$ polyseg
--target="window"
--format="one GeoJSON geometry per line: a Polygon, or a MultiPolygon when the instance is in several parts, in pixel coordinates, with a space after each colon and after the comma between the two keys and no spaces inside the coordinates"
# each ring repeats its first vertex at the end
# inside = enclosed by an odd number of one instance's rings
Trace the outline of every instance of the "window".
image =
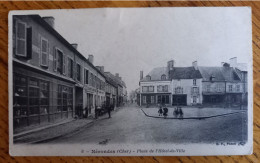
{"type": "Polygon", "coordinates": [[[151,103],[155,103],[155,101],[154,96],[151,96],[151,103]]]}
{"type": "Polygon", "coordinates": [[[163,86],[163,92],[168,92],[168,85],[164,85],[166,86],[163,86]]]}
{"type": "Polygon", "coordinates": [[[206,88],[206,92],[210,92],[210,85],[207,85],[206,88]]]}
{"type": "Polygon", "coordinates": [[[85,84],[89,84],[89,80],[88,75],[89,77],[89,72],[86,68],[85,70],[84,76],[85,80],[85,84]]]}
{"type": "Polygon", "coordinates": [[[236,85],[236,91],[239,92],[240,92],[240,85],[236,85]]]}
{"type": "Polygon", "coordinates": [[[76,74],[78,82],[79,81],[81,81],[81,68],[80,64],[77,64],[77,69],[76,74]]]}
{"type": "Polygon", "coordinates": [[[221,85],[219,84],[217,84],[217,92],[221,92],[221,85]]]}
{"type": "Polygon", "coordinates": [[[194,94],[198,94],[199,93],[199,89],[197,87],[193,87],[192,90],[193,95],[194,94]]]}
{"type": "Polygon", "coordinates": [[[143,96],[143,103],[146,104],[146,96],[143,96]]]}
{"type": "Polygon", "coordinates": [[[142,92],[148,92],[148,87],[146,86],[142,86],[142,92]]]}
{"type": "Polygon", "coordinates": [[[73,60],[72,59],[68,57],[68,77],[73,78],[73,66],[74,68],[73,60]]]}
{"type": "Polygon", "coordinates": [[[158,103],[165,104],[169,104],[169,95],[158,95],[158,103]]]}
{"type": "Polygon", "coordinates": [[[193,79],[193,85],[196,86],[196,79],[193,79]]]}
{"type": "Polygon", "coordinates": [[[27,37],[26,24],[23,22],[17,21],[16,26],[16,55],[26,57],[26,35],[27,37]]]}
{"type": "Polygon", "coordinates": [[[231,84],[230,86],[229,84],[229,92],[230,92],[234,91],[231,89],[233,89],[231,84]]]}
{"type": "Polygon", "coordinates": [[[149,86],[149,92],[154,92],[154,86],[149,86]]]}
{"type": "Polygon", "coordinates": [[[193,103],[197,103],[197,97],[195,96],[193,96],[193,103]]]}
{"type": "Polygon", "coordinates": [[[93,80],[94,77],[92,73],[91,72],[90,79],[90,85],[93,86],[94,86],[94,80],[93,82],[94,78],[93,80]]]}
{"type": "Polygon", "coordinates": [[[48,66],[49,55],[48,50],[48,40],[42,37],[41,38],[41,58],[40,62],[41,60],[41,65],[44,66],[48,66]]]}
{"type": "Polygon", "coordinates": [[[63,112],[72,111],[73,105],[73,89],[70,87],[65,86],[61,85],[58,85],[58,99],[57,99],[58,101],[57,112],[63,112]]]}
{"type": "Polygon", "coordinates": [[[175,94],[183,94],[183,88],[181,87],[176,87],[175,90],[175,94]]]}
{"type": "Polygon", "coordinates": [[[54,55],[54,63],[53,61],[54,65],[53,63],[54,67],[54,71],[56,71],[60,73],[61,74],[65,74],[65,66],[66,68],[65,61],[65,56],[61,50],[57,48],[55,48],[54,55]]]}
{"type": "Polygon", "coordinates": [[[161,80],[166,80],[166,75],[164,74],[161,76],[161,80]]]}
{"type": "Polygon", "coordinates": [[[151,76],[149,75],[147,75],[146,78],[147,80],[151,80],[151,76]]]}

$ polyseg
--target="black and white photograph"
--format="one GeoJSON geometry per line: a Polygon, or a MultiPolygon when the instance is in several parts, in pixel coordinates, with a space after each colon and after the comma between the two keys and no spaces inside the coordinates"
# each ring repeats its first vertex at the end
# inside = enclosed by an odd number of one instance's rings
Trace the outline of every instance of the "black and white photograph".
{"type": "Polygon", "coordinates": [[[14,156],[180,156],[203,155],[243,155],[252,153],[253,145],[253,87],[252,40],[251,7],[164,7],[162,8],[110,8],[55,10],[36,10],[10,11],[9,16],[9,139],[10,154],[14,156]]]}

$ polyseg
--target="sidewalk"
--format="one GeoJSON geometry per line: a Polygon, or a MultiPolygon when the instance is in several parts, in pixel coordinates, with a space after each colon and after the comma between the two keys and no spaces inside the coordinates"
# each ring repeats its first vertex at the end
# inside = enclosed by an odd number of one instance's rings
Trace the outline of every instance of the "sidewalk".
{"type": "MultiPolygon", "coordinates": [[[[90,117],[81,119],[73,119],[69,121],[65,121],[46,126],[33,129],[29,131],[23,132],[16,134],[14,134],[14,143],[26,143],[30,144],[41,143],[61,137],[68,134],[72,134],[79,131],[84,128],[93,124],[94,124],[95,121],[104,119],[108,117],[108,116],[109,115],[105,114],[101,116],[100,116],[96,119],[90,117]]],[[[111,112],[111,115],[121,109],[120,108],[120,107],[115,109],[115,110],[111,112]]]]}
{"type": "Polygon", "coordinates": [[[87,125],[91,125],[93,123],[94,119],[76,119],[78,120],[73,120],[69,122],[61,124],[54,124],[53,126],[37,130],[37,131],[32,130],[25,134],[20,134],[17,136],[14,135],[14,143],[31,143],[29,144],[43,142],[46,140],[57,138],[76,131],[83,127],[87,125]]]}

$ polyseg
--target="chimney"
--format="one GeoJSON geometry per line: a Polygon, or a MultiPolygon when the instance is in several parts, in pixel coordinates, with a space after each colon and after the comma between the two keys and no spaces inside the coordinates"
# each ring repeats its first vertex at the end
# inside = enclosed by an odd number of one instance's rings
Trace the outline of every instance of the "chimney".
{"type": "Polygon", "coordinates": [[[143,78],[143,71],[140,71],[140,80],[144,79],[143,78]]]}
{"type": "Polygon", "coordinates": [[[230,63],[230,67],[236,67],[237,63],[237,57],[234,57],[229,59],[230,63]]]}
{"type": "Polygon", "coordinates": [[[54,28],[55,22],[55,18],[51,16],[47,16],[49,17],[42,17],[42,19],[46,22],[53,28],[54,28]]]}
{"type": "Polygon", "coordinates": [[[78,46],[78,45],[79,44],[75,43],[70,44],[77,50],[78,46]]]}
{"type": "Polygon", "coordinates": [[[119,77],[120,80],[122,80],[122,77],[119,77]]]}
{"type": "Polygon", "coordinates": [[[194,70],[198,70],[198,65],[197,61],[193,61],[195,62],[192,62],[192,66],[196,69],[194,70]]]}
{"type": "Polygon", "coordinates": [[[104,66],[100,66],[100,71],[104,73],[104,66]]]}
{"type": "Polygon", "coordinates": [[[116,73],[115,75],[118,79],[119,77],[119,73],[116,73]]]}
{"type": "Polygon", "coordinates": [[[174,64],[174,60],[171,60],[167,62],[167,66],[168,72],[171,70],[173,70],[174,64]]]}
{"type": "Polygon", "coordinates": [[[94,56],[92,55],[88,55],[88,58],[89,62],[93,64],[94,60],[94,56]]]}
{"type": "Polygon", "coordinates": [[[101,67],[100,66],[96,66],[96,68],[100,71],[101,71],[101,67]]]}

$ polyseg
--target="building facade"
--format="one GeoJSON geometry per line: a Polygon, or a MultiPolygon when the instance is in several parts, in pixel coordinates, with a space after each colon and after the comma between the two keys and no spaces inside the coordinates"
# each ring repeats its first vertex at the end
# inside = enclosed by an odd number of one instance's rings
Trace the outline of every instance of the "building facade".
{"type": "Polygon", "coordinates": [[[143,79],[143,73],[141,70],[139,86],[140,93],[138,103],[141,106],[163,104],[176,106],[177,105],[199,105],[203,104],[229,106],[239,106],[247,103],[247,66],[243,63],[237,63],[237,59],[236,58],[231,58],[229,63],[222,63],[222,65],[218,67],[208,67],[198,66],[197,61],[193,62],[191,67],[174,67],[174,61],[172,60],[167,63],[167,67],[163,67],[155,68],[143,79]]]}
{"type": "MultiPolygon", "coordinates": [[[[68,119],[77,116],[88,116],[95,113],[95,107],[100,106],[106,101],[106,77],[102,71],[93,65],[94,56],[90,55],[86,59],[77,49],[77,44],[71,44],[60,35],[54,28],[54,17],[41,17],[38,15],[15,15],[13,18],[13,76],[13,119],[14,129],[34,125],[54,123],[64,119],[68,119]]],[[[115,88],[108,92],[112,94],[112,98],[116,100],[115,88]]]]}

